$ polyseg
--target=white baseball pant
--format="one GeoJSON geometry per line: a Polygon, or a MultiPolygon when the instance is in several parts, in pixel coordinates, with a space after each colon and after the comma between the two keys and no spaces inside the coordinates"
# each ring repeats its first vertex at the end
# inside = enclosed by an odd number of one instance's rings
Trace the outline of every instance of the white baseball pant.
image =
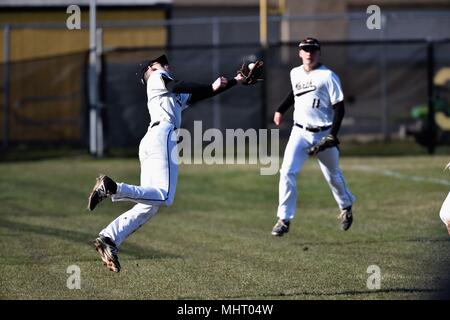
{"type": "MultiPolygon", "coordinates": [[[[294,218],[296,212],[297,192],[297,176],[308,157],[308,149],[317,143],[320,139],[329,134],[329,129],[321,132],[314,133],[298,127],[294,125],[287,145],[285,151],[283,162],[280,170],[279,193],[279,204],[277,212],[278,219],[290,220],[294,218]]],[[[339,150],[336,148],[329,148],[317,154],[318,161],[322,172],[331,189],[333,195],[340,209],[351,206],[356,199],[346,186],[342,172],[339,166],[339,150]]]]}
{"type": "Polygon", "coordinates": [[[131,234],[144,224],[157,213],[160,206],[167,206],[172,205],[175,195],[178,173],[178,159],[171,159],[178,154],[172,150],[177,147],[176,139],[171,135],[176,127],[168,122],[161,121],[159,125],[149,128],[146,134],[140,142],[139,151],[139,156],[141,168],[140,181],[140,186],[133,185],[122,183],[117,183],[117,192],[111,198],[113,202],[118,201],[130,201],[138,203],[132,208],[118,217],[99,233],[102,235],[111,238],[117,247],[131,234]]]}
{"type": "Polygon", "coordinates": [[[449,193],[443,203],[440,212],[440,217],[442,221],[449,229],[449,234],[450,232],[450,193],[449,193]]]}

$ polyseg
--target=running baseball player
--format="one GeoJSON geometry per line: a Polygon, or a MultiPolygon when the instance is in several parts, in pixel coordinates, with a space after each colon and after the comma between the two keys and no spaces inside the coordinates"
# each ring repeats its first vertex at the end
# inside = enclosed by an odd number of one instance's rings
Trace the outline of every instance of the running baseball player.
{"type": "Polygon", "coordinates": [[[345,111],[344,106],[344,97],[339,78],[335,73],[319,62],[320,56],[320,44],[318,40],[308,37],[299,44],[299,56],[304,64],[292,69],[290,73],[292,89],[274,114],[274,122],[278,127],[282,121],[282,115],[294,104],[294,123],[285,152],[283,162],[280,170],[279,193],[279,204],[277,212],[278,220],[272,230],[272,236],[282,236],[289,231],[290,221],[295,217],[297,196],[296,178],[307,158],[313,155],[317,156],[321,170],[341,211],[339,216],[342,230],[348,230],[353,222],[352,207],[355,198],[346,186],[339,164],[338,134],[345,111]]]}
{"type": "Polygon", "coordinates": [[[94,245],[106,267],[114,272],[119,272],[121,268],[118,257],[118,248],[126,238],[153,217],[161,206],[170,206],[174,199],[177,182],[178,170],[178,160],[173,158],[178,152],[172,152],[176,147],[176,138],[172,138],[172,132],[181,126],[181,112],[193,103],[216,95],[234,86],[238,83],[247,84],[243,75],[239,73],[231,80],[221,76],[211,84],[200,84],[174,80],[170,74],[169,62],[166,56],[162,56],[141,64],[141,68],[138,73],[141,82],[146,86],[148,99],[147,104],[151,119],[147,132],[139,144],[139,156],[141,167],[140,186],[116,182],[108,176],[100,175],[89,197],[88,209],[92,211],[104,199],[111,197],[112,201],[127,201],[136,202],[135,206],[115,219],[99,233],[99,237],[95,239],[94,245]]]}

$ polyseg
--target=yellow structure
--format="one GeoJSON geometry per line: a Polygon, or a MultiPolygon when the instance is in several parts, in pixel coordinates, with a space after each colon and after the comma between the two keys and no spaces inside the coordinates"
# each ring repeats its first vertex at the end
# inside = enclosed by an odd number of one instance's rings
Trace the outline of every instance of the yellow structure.
{"type": "MultiPolygon", "coordinates": [[[[71,30],[65,28],[67,19],[72,15],[66,12],[67,7],[13,8],[0,7],[0,25],[10,25],[10,59],[11,64],[10,73],[8,117],[8,141],[37,141],[68,140],[79,141],[82,137],[81,121],[85,102],[82,92],[83,74],[87,57],[86,53],[89,48],[89,7],[81,7],[82,30],[71,30]],[[65,66],[63,57],[57,57],[78,52],[81,54],[65,66]],[[53,62],[47,61],[47,57],[54,57],[53,62]]],[[[166,46],[169,32],[164,24],[155,26],[111,27],[103,28],[103,50],[120,47],[166,46]]],[[[97,9],[97,27],[101,27],[101,22],[140,21],[164,21],[167,16],[167,7],[99,7],[97,9]]],[[[0,30],[0,63],[4,62],[3,50],[4,42],[4,30],[0,30]]],[[[0,108],[0,128],[2,127],[4,114],[0,108]]],[[[0,95],[0,105],[2,105],[4,91],[0,95]]],[[[3,84],[3,79],[0,74],[0,88],[3,84]]],[[[3,127],[0,134],[3,135],[3,127]]]]}
{"type": "MultiPolygon", "coordinates": [[[[25,9],[4,10],[0,9],[0,24],[11,24],[12,28],[10,36],[10,61],[16,61],[70,53],[89,49],[89,31],[88,27],[77,30],[70,30],[66,28],[48,28],[36,26],[26,28],[26,24],[53,23],[59,23],[63,27],[70,14],[66,13],[66,8],[32,9],[25,9]]],[[[153,26],[149,27],[135,27],[103,28],[103,45],[105,49],[116,47],[163,46],[167,45],[168,33],[166,26],[153,26]]],[[[158,8],[140,8],[136,7],[115,9],[98,7],[97,12],[97,26],[106,20],[116,22],[125,21],[166,20],[166,10],[158,8]]],[[[81,8],[81,21],[87,25],[89,21],[89,13],[88,8],[81,8]]],[[[3,62],[3,41],[4,33],[0,31],[0,62],[3,62]]]]}

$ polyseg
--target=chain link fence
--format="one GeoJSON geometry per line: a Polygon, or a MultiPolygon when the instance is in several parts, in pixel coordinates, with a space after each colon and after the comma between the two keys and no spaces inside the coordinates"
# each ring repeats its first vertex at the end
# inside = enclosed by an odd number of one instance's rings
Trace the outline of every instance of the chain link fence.
{"type": "MultiPolygon", "coordinates": [[[[450,83],[433,84],[433,76],[450,68],[450,41],[424,38],[401,40],[393,30],[410,22],[413,16],[399,17],[392,13],[386,15],[388,32],[368,35],[367,29],[356,29],[365,23],[366,15],[352,14],[345,16],[299,17],[269,18],[271,34],[268,48],[263,50],[258,43],[257,19],[253,17],[241,17],[233,19],[226,17],[193,20],[189,23],[185,20],[163,22],[171,29],[168,47],[124,48],[104,48],[101,58],[102,70],[99,85],[106,148],[137,146],[150,121],[146,104],[145,90],[136,79],[135,72],[140,61],[165,53],[170,58],[174,78],[211,84],[220,74],[231,78],[244,60],[262,58],[265,62],[265,81],[253,87],[238,87],[214,98],[201,102],[184,112],[182,127],[192,130],[194,120],[202,120],[203,130],[210,128],[273,128],[272,115],[290,88],[289,70],[300,64],[297,42],[281,43],[280,37],[283,21],[293,19],[305,24],[320,21],[338,20],[352,26],[347,34],[356,40],[322,41],[322,62],[338,74],[343,85],[347,112],[341,134],[345,137],[368,139],[404,138],[410,127],[417,123],[413,110],[426,108],[430,100],[438,99],[443,111],[448,107],[450,83]],[[362,36],[375,39],[361,41],[362,36]],[[244,24],[249,32],[242,34],[244,24]]],[[[4,147],[18,143],[68,142],[88,147],[89,133],[89,107],[87,99],[87,51],[72,54],[4,64],[0,65],[2,106],[0,114],[1,136],[4,147]]],[[[281,129],[281,137],[289,135],[292,117],[291,108],[281,129]]],[[[426,25],[433,29],[430,14],[426,25]]],[[[442,124],[450,114],[445,112],[442,124]]],[[[441,30],[438,35],[444,36],[446,32],[441,30]]],[[[449,16],[444,14],[438,20],[449,16]]]]}

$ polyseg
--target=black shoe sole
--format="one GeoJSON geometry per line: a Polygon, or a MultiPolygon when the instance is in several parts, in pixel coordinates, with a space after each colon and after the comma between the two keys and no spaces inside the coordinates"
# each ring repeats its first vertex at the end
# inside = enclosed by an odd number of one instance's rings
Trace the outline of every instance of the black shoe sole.
{"type": "Polygon", "coordinates": [[[99,200],[99,196],[97,192],[98,191],[93,191],[90,195],[88,200],[88,204],[87,208],[89,211],[93,211],[100,202],[99,200]]]}
{"type": "Polygon", "coordinates": [[[114,263],[113,259],[110,258],[105,252],[104,248],[104,244],[99,241],[97,239],[93,241],[93,244],[96,250],[99,254],[101,258],[103,265],[107,267],[110,271],[117,273],[119,273],[121,268],[119,263],[114,263]]]}
{"type": "Polygon", "coordinates": [[[346,227],[342,225],[341,226],[341,230],[346,231],[352,226],[353,221],[352,219],[347,227],[346,227]]]}

